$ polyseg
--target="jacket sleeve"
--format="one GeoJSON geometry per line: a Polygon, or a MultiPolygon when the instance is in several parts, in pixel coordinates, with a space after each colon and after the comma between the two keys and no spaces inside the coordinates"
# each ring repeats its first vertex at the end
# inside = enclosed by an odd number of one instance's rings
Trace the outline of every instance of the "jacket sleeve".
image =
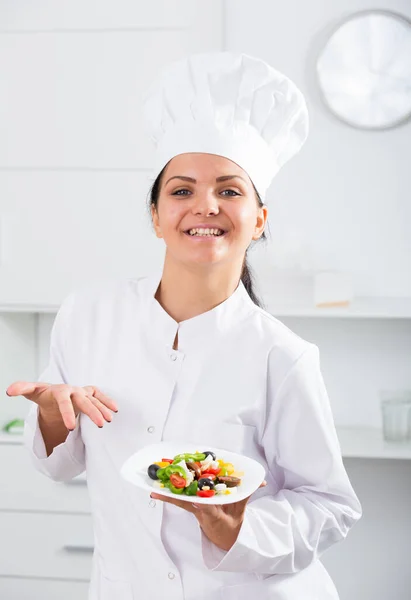
{"type": "MultiPolygon", "coordinates": [[[[38,405],[31,401],[31,406],[25,420],[24,433],[24,442],[29,451],[33,464],[36,469],[52,479],[58,481],[68,481],[85,470],[85,450],[81,435],[80,415],[77,416],[75,430],[69,433],[65,441],[54,448],[50,456],[48,457],[38,421],[38,405]]],[[[50,356],[48,365],[40,376],[38,380],[54,384],[65,384],[70,382],[67,370],[67,359],[65,347],[70,319],[74,300],[73,292],[63,302],[57,314],[53,324],[50,340],[50,356]]]]}
{"type": "Polygon", "coordinates": [[[308,566],[322,554],[327,548],[345,538],[350,528],[361,517],[361,505],[353,490],[344,467],[328,397],[320,369],[319,351],[316,345],[310,343],[308,347],[296,361],[277,390],[273,390],[275,382],[269,367],[267,392],[269,401],[269,407],[262,441],[271,476],[280,489],[275,495],[264,494],[263,488],[258,491],[261,496],[248,502],[240,532],[235,543],[228,552],[217,547],[201,531],[203,559],[208,569],[217,571],[252,572],[262,575],[290,574],[298,572],[308,566]]]}

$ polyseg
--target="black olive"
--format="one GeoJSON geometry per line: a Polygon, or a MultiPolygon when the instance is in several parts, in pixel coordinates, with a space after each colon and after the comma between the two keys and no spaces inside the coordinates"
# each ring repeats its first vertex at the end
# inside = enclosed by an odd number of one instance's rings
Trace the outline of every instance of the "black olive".
{"type": "Polygon", "coordinates": [[[155,464],[151,464],[148,468],[148,474],[150,478],[154,480],[158,480],[157,473],[158,469],[160,468],[159,466],[155,464]]]}
{"type": "Polygon", "coordinates": [[[204,455],[205,453],[206,459],[208,455],[211,455],[214,461],[216,460],[216,454],[210,451],[204,451],[203,453],[204,455]]]}
{"type": "Polygon", "coordinates": [[[214,482],[210,479],[206,477],[203,477],[198,480],[198,489],[202,490],[204,486],[208,486],[210,489],[214,489],[214,482]]]}

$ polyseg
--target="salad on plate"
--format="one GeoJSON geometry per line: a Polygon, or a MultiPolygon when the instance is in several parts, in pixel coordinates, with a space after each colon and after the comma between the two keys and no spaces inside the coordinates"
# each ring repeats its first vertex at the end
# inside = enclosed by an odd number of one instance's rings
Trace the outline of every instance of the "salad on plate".
{"type": "Polygon", "coordinates": [[[148,466],[147,473],[154,487],[167,489],[171,492],[178,495],[195,496],[205,498],[209,498],[214,496],[229,495],[236,493],[238,488],[241,484],[244,473],[236,471],[232,463],[226,462],[211,451],[197,452],[191,453],[179,454],[171,458],[162,458],[161,461],[154,462],[148,466]]]}

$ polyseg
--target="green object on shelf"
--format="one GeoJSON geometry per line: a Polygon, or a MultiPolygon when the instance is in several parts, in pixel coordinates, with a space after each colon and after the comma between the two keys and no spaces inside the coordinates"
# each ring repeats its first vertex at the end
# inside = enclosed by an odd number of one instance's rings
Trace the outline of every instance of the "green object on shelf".
{"type": "Polygon", "coordinates": [[[20,419],[15,419],[3,425],[3,431],[9,434],[21,434],[23,433],[24,425],[24,420],[20,419]]]}

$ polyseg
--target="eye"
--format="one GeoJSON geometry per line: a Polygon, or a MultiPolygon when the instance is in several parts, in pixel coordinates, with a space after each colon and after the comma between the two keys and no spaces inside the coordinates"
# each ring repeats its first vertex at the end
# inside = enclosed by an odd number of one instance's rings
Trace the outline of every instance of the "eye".
{"type": "MultiPolygon", "coordinates": [[[[227,190],[222,190],[222,192],[220,193],[227,192],[233,192],[231,193],[235,195],[235,196],[239,196],[240,194],[234,190],[230,189],[225,189],[227,190]]],[[[231,194],[230,195],[231,197],[231,194]]]]}
{"type": "Polygon", "coordinates": [[[187,188],[184,188],[177,190],[170,195],[187,195],[185,194],[180,194],[180,192],[189,192],[190,194],[190,190],[186,189],[187,188]]]}

